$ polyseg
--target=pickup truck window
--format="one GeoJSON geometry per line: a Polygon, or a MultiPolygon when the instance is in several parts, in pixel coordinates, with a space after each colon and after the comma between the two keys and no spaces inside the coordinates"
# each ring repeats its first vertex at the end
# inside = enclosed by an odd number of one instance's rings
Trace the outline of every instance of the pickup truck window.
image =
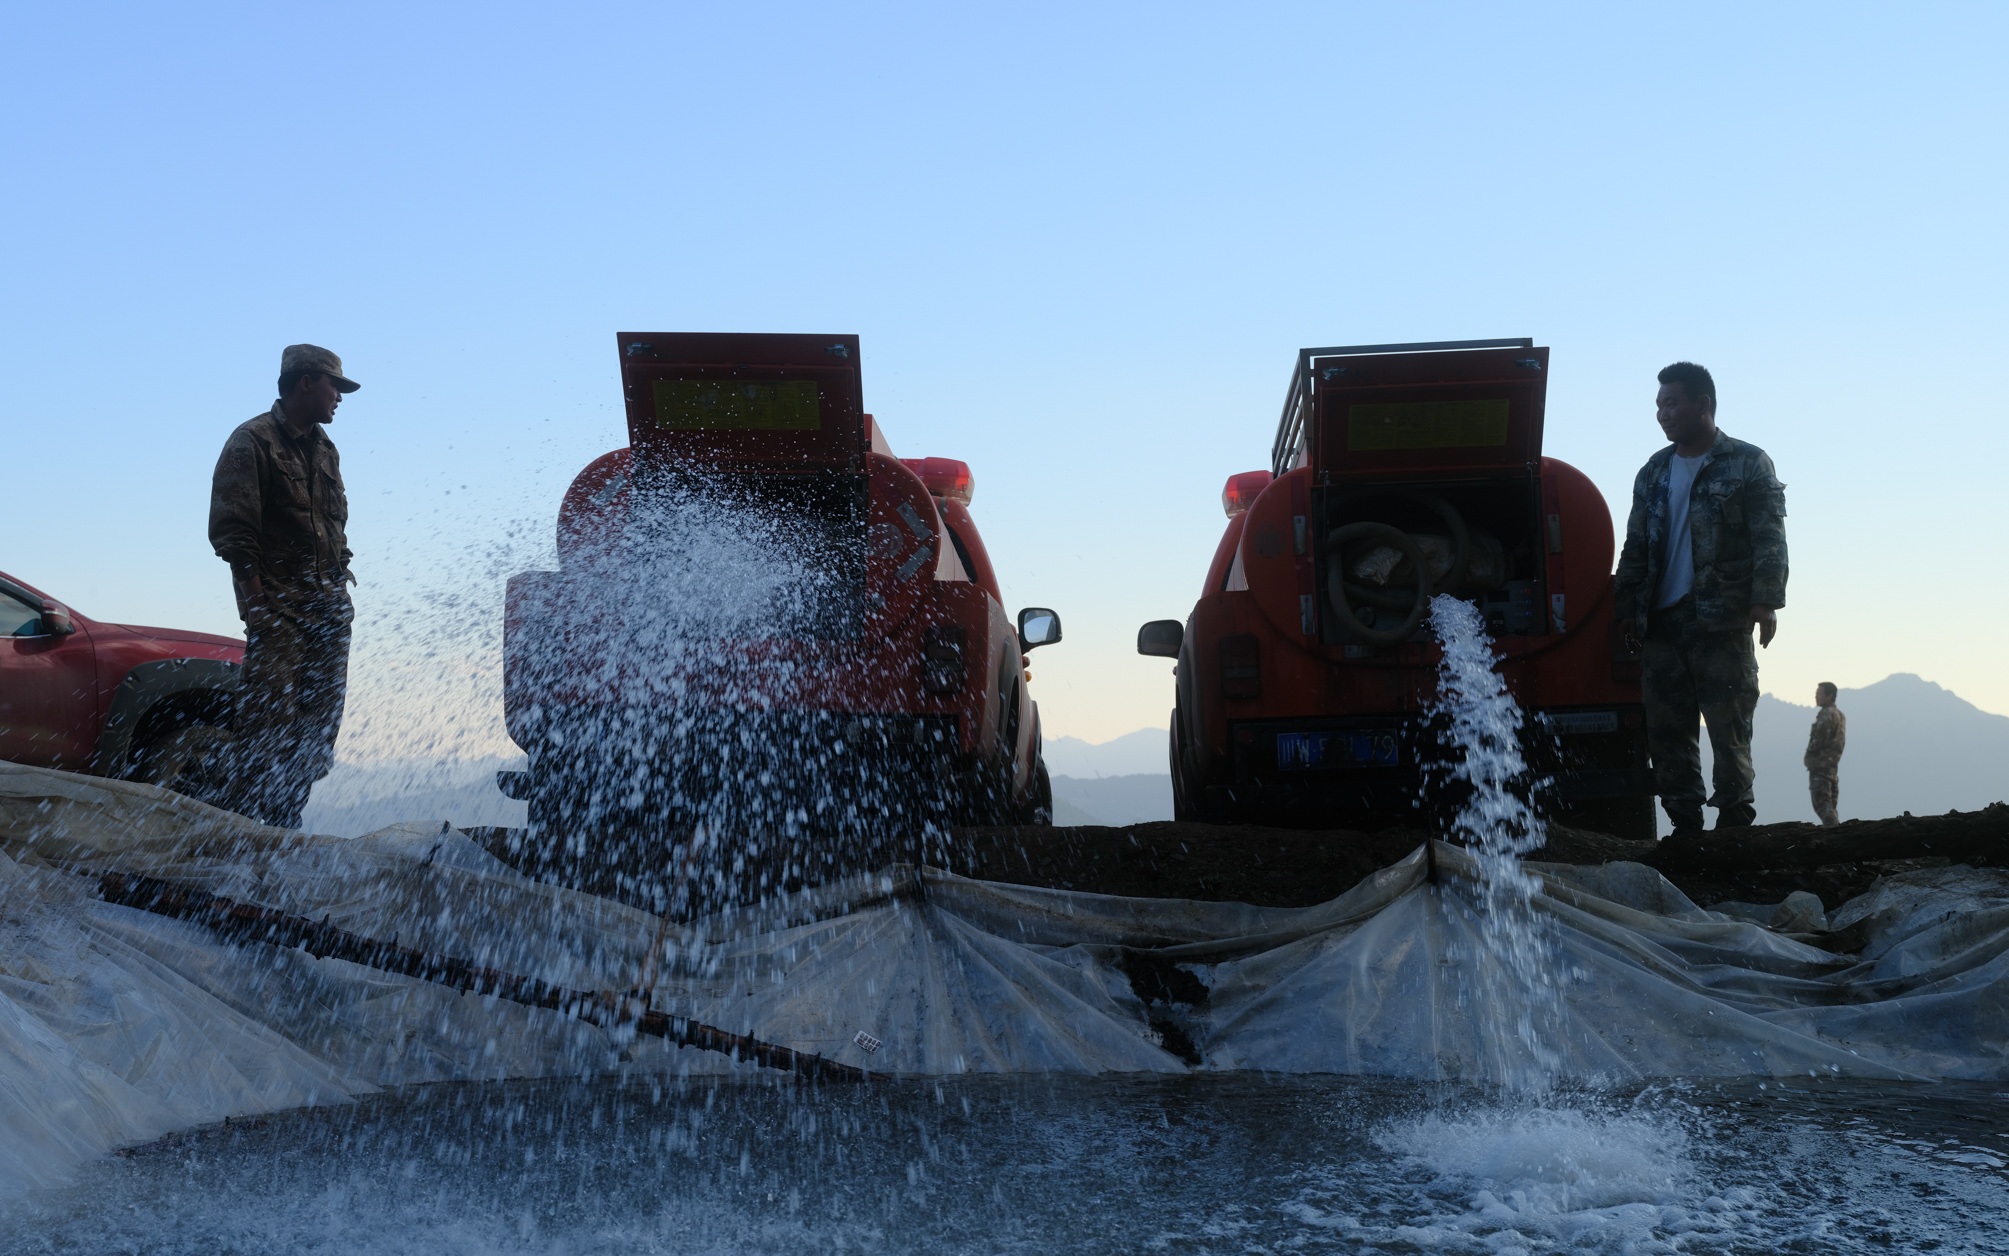
{"type": "Polygon", "coordinates": [[[29,637],[43,634],[42,614],[38,608],[4,591],[0,591],[0,636],[29,637]]]}

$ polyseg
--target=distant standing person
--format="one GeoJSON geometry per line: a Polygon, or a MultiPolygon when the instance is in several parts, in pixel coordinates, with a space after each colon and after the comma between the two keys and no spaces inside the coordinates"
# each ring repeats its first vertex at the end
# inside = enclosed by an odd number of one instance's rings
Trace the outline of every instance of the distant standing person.
{"type": "Polygon", "coordinates": [[[1705,801],[1700,768],[1699,721],[1707,721],[1713,757],[1713,797],[1719,828],[1747,827],[1755,820],[1754,779],[1750,748],[1758,687],[1752,629],[1767,647],[1776,633],[1776,610],[1784,606],[1788,573],[1784,491],[1765,452],[1717,430],[1714,378],[1699,364],[1677,361],[1658,373],[1657,421],[1671,444],[1652,455],[1636,477],[1624,546],[1615,577],[1616,615],[1635,618],[1644,647],[1643,693],[1656,790],[1677,835],[1701,831],[1705,801]]]}
{"type": "Polygon", "coordinates": [[[227,440],[214,472],[209,528],[211,546],[230,566],[238,608],[246,628],[247,646],[235,725],[237,739],[228,794],[217,802],[269,824],[298,828],[312,785],[329,772],[343,711],[353,609],[347,586],[352,580],[345,529],[348,512],[336,448],[325,433],[343,397],[360,386],[344,376],[340,358],[324,348],[301,344],[283,349],[277,399],[268,411],[240,425],[227,440]]]}
{"type": "Polygon", "coordinates": [[[1808,771],[1812,806],[1823,827],[1838,826],[1838,767],[1846,742],[1846,718],[1837,706],[1838,690],[1834,683],[1824,682],[1817,686],[1816,697],[1817,708],[1803,762],[1808,771]]]}

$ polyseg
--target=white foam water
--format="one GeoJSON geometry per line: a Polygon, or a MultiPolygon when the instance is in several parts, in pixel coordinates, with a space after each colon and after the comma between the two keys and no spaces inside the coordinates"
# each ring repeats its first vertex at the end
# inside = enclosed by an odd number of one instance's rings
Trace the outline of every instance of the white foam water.
{"type": "Polygon", "coordinates": [[[1387,1229],[1388,1237],[1428,1249],[1479,1250],[1502,1253],[1565,1250],[1656,1252],[1708,1247],[1739,1235],[1753,1220],[1754,1193],[1746,1187],[1714,1190],[1692,1160],[1689,1129],[1665,1111],[1611,1111],[1588,1102],[1582,1107],[1522,1106],[1435,1113],[1390,1122],[1374,1135],[1377,1146],[1424,1172],[1426,1207],[1387,1229]]]}

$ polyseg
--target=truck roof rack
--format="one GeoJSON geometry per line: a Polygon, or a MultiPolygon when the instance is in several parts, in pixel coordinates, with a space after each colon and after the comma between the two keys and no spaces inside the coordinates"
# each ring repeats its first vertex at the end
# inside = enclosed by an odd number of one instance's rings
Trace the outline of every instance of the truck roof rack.
{"type": "Polygon", "coordinates": [[[1303,430],[1304,418],[1311,399],[1314,362],[1333,358],[1421,352],[1436,352],[1512,348],[1533,348],[1534,342],[1531,337],[1472,340],[1396,343],[1301,349],[1290,380],[1279,426],[1272,448],[1272,473],[1278,477],[1284,474],[1303,430]]]}

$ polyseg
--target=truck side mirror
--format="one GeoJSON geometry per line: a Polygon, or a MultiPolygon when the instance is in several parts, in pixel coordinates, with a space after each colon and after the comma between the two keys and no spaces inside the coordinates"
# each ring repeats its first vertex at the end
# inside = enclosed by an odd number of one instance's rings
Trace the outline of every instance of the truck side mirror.
{"type": "Polygon", "coordinates": [[[1178,620],[1160,620],[1146,623],[1139,630],[1137,640],[1138,654],[1158,657],[1177,658],[1183,645],[1184,627],[1178,620]]]}
{"type": "Polygon", "coordinates": [[[1062,638],[1061,622],[1056,612],[1050,609],[1033,607],[1021,610],[1017,620],[1021,651],[1059,642],[1062,638]]]}

